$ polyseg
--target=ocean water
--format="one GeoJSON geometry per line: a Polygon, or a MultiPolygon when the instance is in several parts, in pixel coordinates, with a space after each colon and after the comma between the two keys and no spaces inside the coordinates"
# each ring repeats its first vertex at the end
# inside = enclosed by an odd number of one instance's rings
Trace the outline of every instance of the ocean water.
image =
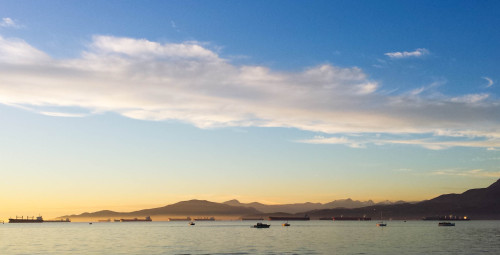
{"type": "Polygon", "coordinates": [[[52,223],[30,224],[0,224],[0,255],[21,254],[159,254],[500,254],[500,221],[479,221],[457,222],[455,227],[438,227],[438,221],[388,221],[388,227],[376,227],[376,221],[366,222],[345,222],[324,221],[290,222],[290,227],[280,226],[284,222],[272,221],[270,229],[258,229],[250,228],[256,221],[215,221],[211,222],[196,222],[196,226],[190,226],[185,222],[163,222],[99,223],[52,223]]]}

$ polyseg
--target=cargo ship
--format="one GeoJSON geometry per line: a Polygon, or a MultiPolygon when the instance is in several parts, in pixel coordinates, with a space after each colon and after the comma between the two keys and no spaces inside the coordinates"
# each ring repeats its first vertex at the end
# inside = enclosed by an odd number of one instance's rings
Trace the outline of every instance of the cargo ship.
{"type": "Polygon", "coordinates": [[[16,216],[16,218],[9,218],[9,223],[43,223],[44,221],[42,217],[43,216],[33,217],[28,217],[28,215],[25,219],[22,215],[20,218],[16,216]]]}
{"type": "Polygon", "coordinates": [[[140,219],[136,218],[130,219],[120,219],[120,222],[137,222],[152,221],[151,217],[149,216],[148,216],[144,219],[140,219]]]}
{"type": "Polygon", "coordinates": [[[189,217],[185,217],[187,218],[168,218],[167,221],[191,221],[191,218],[189,217]]]}
{"type": "Polygon", "coordinates": [[[69,218],[65,218],[67,219],[52,220],[44,220],[43,222],[55,223],[64,222],[71,222],[69,218]]]}
{"type": "Polygon", "coordinates": [[[256,220],[261,221],[265,219],[262,217],[242,217],[241,219],[242,221],[251,220],[256,220]]]}
{"type": "Polygon", "coordinates": [[[279,220],[280,221],[309,221],[310,219],[310,217],[306,215],[302,217],[292,216],[270,216],[269,219],[271,221],[279,220]]]}
{"type": "Polygon", "coordinates": [[[43,216],[39,216],[35,218],[34,216],[32,217],[28,217],[28,215],[25,219],[23,216],[19,217],[16,216],[16,218],[9,218],[9,223],[41,223],[48,222],[46,223],[57,222],[71,222],[69,218],[57,220],[43,220],[43,216]]]}

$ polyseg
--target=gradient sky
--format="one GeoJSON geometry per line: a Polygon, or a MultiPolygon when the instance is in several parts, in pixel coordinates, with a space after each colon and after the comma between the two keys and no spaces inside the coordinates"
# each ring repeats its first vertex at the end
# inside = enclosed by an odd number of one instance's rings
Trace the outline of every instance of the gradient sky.
{"type": "Polygon", "coordinates": [[[496,1],[0,1],[0,218],[42,214],[44,218],[103,209],[126,211],[154,207],[195,198],[221,202],[236,198],[243,202],[257,201],[266,203],[325,202],[340,199],[418,201],[446,193],[459,193],[471,188],[486,187],[500,177],[500,75],[500,2],[496,1]]]}

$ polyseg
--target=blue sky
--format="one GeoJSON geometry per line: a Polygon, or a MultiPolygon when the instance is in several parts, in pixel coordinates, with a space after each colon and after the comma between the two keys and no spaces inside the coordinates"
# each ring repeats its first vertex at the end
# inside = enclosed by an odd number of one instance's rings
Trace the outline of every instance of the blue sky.
{"type": "Polygon", "coordinates": [[[441,194],[486,186],[500,177],[499,90],[499,4],[494,1],[107,1],[2,1],[0,11],[0,144],[0,193],[14,195],[0,200],[10,208],[6,213],[45,213],[49,215],[95,209],[131,210],[194,198],[222,201],[236,198],[246,202],[257,201],[273,203],[326,202],[342,198],[385,200],[422,200],[441,194]]]}

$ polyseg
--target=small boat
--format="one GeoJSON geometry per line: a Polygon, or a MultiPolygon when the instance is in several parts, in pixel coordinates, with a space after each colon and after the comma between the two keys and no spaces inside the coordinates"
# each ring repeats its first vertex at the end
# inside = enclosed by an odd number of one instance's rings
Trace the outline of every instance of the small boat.
{"type": "Polygon", "coordinates": [[[187,224],[191,225],[195,225],[195,223],[191,221],[187,224]]]}
{"type": "Polygon", "coordinates": [[[290,226],[290,224],[288,222],[287,220],[287,222],[282,224],[282,226],[286,226],[284,227],[290,226]]]}
{"type": "Polygon", "coordinates": [[[383,227],[387,226],[387,224],[383,222],[382,217],[382,211],[380,214],[380,220],[376,225],[376,226],[383,227]]]}
{"type": "Polygon", "coordinates": [[[259,223],[257,223],[257,224],[252,227],[255,228],[269,228],[270,226],[269,224],[259,223]]]}
{"type": "Polygon", "coordinates": [[[455,223],[447,222],[440,222],[439,221],[438,226],[455,226],[455,223]]]}

